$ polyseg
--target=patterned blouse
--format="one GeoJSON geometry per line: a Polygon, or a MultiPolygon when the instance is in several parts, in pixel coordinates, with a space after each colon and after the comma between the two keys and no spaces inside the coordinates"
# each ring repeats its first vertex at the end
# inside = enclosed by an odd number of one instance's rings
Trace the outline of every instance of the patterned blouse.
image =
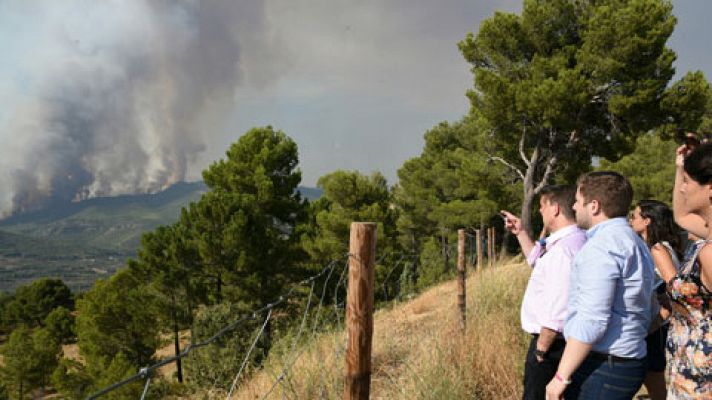
{"type": "Polygon", "coordinates": [[[708,240],[699,244],[685,264],[681,271],[669,282],[667,287],[673,302],[673,313],[667,342],[668,354],[668,399],[712,399],[712,332],[710,319],[712,306],[712,293],[701,283],[700,268],[698,257],[699,253],[706,243],[712,242],[708,240]]]}

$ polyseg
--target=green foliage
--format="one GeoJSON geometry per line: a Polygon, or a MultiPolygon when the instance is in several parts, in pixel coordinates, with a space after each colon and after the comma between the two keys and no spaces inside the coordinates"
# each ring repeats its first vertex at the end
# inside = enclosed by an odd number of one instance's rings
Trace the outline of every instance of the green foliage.
{"type": "Polygon", "coordinates": [[[317,184],[319,188],[323,190],[323,197],[312,205],[315,217],[316,235],[309,237],[302,241],[305,248],[310,254],[313,260],[320,264],[342,257],[348,250],[348,242],[351,223],[355,221],[372,222],[378,223],[378,239],[380,252],[387,252],[388,248],[394,245],[388,242],[395,237],[395,229],[396,213],[391,207],[391,202],[389,190],[386,180],[378,171],[369,177],[355,171],[335,171],[320,178],[317,184]]]}
{"type": "Polygon", "coordinates": [[[107,281],[98,281],[94,286],[77,304],[78,315],[76,325],[79,346],[91,375],[97,377],[97,372],[108,367],[119,353],[135,370],[148,364],[159,344],[159,333],[155,308],[156,296],[131,273],[130,269],[123,269],[107,281]]]}
{"type": "Polygon", "coordinates": [[[406,161],[399,171],[400,185],[396,191],[396,199],[401,211],[401,217],[397,223],[402,233],[413,232],[418,236],[427,236],[435,234],[443,228],[454,230],[459,228],[476,227],[485,222],[498,211],[502,204],[516,203],[518,197],[511,188],[508,172],[499,165],[489,162],[481,144],[483,134],[470,118],[451,125],[443,122],[425,134],[425,147],[421,156],[406,161]]]}
{"type": "Polygon", "coordinates": [[[25,326],[21,325],[13,331],[8,340],[2,347],[3,363],[1,370],[2,380],[11,397],[21,399],[33,389],[45,387],[49,382],[50,375],[57,364],[61,348],[59,344],[46,329],[38,329],[33,332],[25,326]]]}
{"type": "Polygon", "coordinates": [[[5,312],[6,318],[16,324],[21,323],[25,324],[31,327],[38,326],[42,326],[45,319],[54,308],[61,306],[69,309],[73,309],[74,303],[70,289],[61,280],[57,279],[43,278],[18,288],[12,300],[7,303],[5,312]]]}
{"type": "Polygon", "coordinates": [[[655,199],[670,204],[672,199],[672,190],[674,182],[675,170],[674,160],[677,144],[670,140],[664,141],[656,134],[647,134],[639,137],[637,141],[635,151],[615,162],[601,160],[598,170],[612,170],[620,173],[628,178],[634,188],[634,203],[643,199],[655,199]]]}
{"type": "MultiPolygon", "coordinates": [[[[399,208],[398,228],[401,235],[402,245],[407,248],[414,248],[416,253],[421,254],[421,262],[433,256],[423,257],[423,244],[429,237],[438,236],[429,246],[440,243],[441,248],[454,243],[456,230],[462,228],[475,228],[486,223],[502,208],[518,207],[521,203],[519,191],[507,170],[501,164],[491,164],[484,149],[485,135],[472,119],[467,118],[455,124],[442,123],[425,133],[425,147],[421,155],[405,162],[399,171],[400,185],[395,190],[395,201],[399,208]]],[[[427,282],[432,282],[434,278],[423,278],[427,282]]],[[[436,269],[424,274],[429,276],[436,269]]],[[[446,272],[441,268],[440,273],[446,272]]]]}
{"type": "Polygon", "coordinates": [[[76,337],[75,330],[75,318],[67,308],[60,306],[52,310],[47,316],[44,321],[44,325],[48,331],[57,342],[62,343],[69,343],[76,337]]]}
{"type": "MultiPolygon", "coordinates": [[[[120,352],[113,357],[106,367],[101,369],[95,376],[93,386],[91,389],[91,393],[95,392],[134,375],[138,370],[133,362],[124,353],[120,352]]],[[[143,390],[144,382],[138,380],[120,387],[102,396],[102,399],[117,400],[127,400],[140,398],[143,390]]]]}
{"type": "Polygon", "coordinates": [[[84,365],[77,361],[64,358],[59,361],[59,364],[52,374],[51,379],[52,384],[57,391],[68,398],[75,399],[84,398],[92,393],[89,393],[92,383],[92,378],[88,374],[84,365]]]}
{"type": "Polygon", "coordinates": [[[34,380],[42,389],[49,384],[51,375],[55,368],[57,367],[61,352],[61,348],[60,343],[54,335],[46,328],[41,328],[34,331],[32,335],[32,351],[34,364],[32,369],[34,380]]]}
{"type": "Polygon", "coordinates": [[[357,221],[377,223],[377,258],[380,262],[376,266],[376,286],[380,289],[375,293],[378,299],[393,298],[398,292],[397,282],[405,264],[397,257],[400,250],[396,225],[397,213],[393,204],[386,179],[377,171],[369,177],[355,171],[343,171],[339,170],[321,177],[318,182],[318,187],[323,190],[323,197],[311,205],[314,226],[310,232],[302,236],[302,245],[311,256],[311,261],[320,268],[333,260],[342,259],[348,250],[351,223],[357,221]]]}
{"type": "Polygon", "coordinates": [[[674,83],[669,90],[665,92],[664,96],[661,101],[661,106],[669,116],[669,120],[667,124],[662,126],[660,131],[664,138],[669,139],[670,133],[675,132],[677,127],[687,130],[698,131],[701,127],[704,131],[712,116],[712,92],[710,86],[702,72],[698,71],[696,72],[689,72],[679,81],[674,83]]]}
{"type": "MultiPolygon", "coordinates": [[[[264,314],[257,316],[257,320],[249,320],[239,325],[232,331],[227,333],[212,344],[193,351],[185,361],[185,366],[190,383],[202,387],[229,389],[233,380],[240,368],[249,347],[252,343],[259,325],[263,323],[264,314]]],[[[209,306],[201,306],[196,314],[192,330],[192,337],[194,342],[201,342],[211,337],[219,331],[242,317],[250,315],[250,309],[246,304],[226,303],[209,306]]],[[[249,361],[251,364],[264,357],[265,347],[258,347],[253,352],[249,361]]],[[[246,376],[248,371],[244,371],[242,376],[246,376]]]]}
{"type": "MultiPolygon", "coordinates": [[[[155,305],[163,326],[169,326],[175,341],[179,341],[179,331],[190,326],[194,309],[200,301],[205,301],[206,292],[205,283],[201,276],[202,268],[197,247],[194,243],[192,232],[187,225],[191,222],[185,217],[187,211],[183,210],[183,219],[171,226],[157,228],[155,231],[144,234],[142,238],[142,246],[139,252],[138,261],[129,260],[129,266],[132,272],[141,277],[144,282],[148,282],[158,295],[155,305]]],[[[177,361],[179,382],[182,381],[182,366],[180,361],[177,361]]],[[[180,352],[180,348],[175,351],[180,352]]]]}
{"type": "Polygon", "coordinates": [[[485,152],[504,161],[523,182],[522,218],[529,228],[534,198],[545,184],[553,181],[556,176],[574,177],[589,168],[592,155],[615,160],[632,151],[637,136],[661,125],[689,126],[698,124],[705,101],[701,74],[692,74],[685,77],[680,85],[667,86],[674,74],[674,52],[665,45],[675,25],[671,2],[664,0],[614,0],[573,2],[566,0],[525,0],[521,14],[498,13],[481,23],[478,35],[469,34],[459,45],[463,56],[473,65],[474,87],[468,94],[472,104],[471,116],[485,133],[482,143],[485,152]]]}
{"type": "Polygon", "coordinates": [[[233,290],[231,300],[254,304],[265,304],[281,293],[287,284],[305,273],[296,266],[305,257],[299,245],[298,236],[294,234],[296,226],[306,218],[306,205],[296,188],[302,176],[297,167],[298,157],[296,144],[282,132],[267,127],[251,129],[229,148],[226,158],[212,164],[202,175],[210,191],[188,210],[196,237],[199,255],[216,282],[215,298],[218,303],[222,300],[221,283],[239,283],[239,290],[233,290]]]}
{"type": "Polygon", "coordinates": [[[35,386],[35,382],[33,381],[34,369],[36,365],[33,352],[33,342],[30,329],[21,325],[14,330],[7,341],[2,347],[3,363],[2,372],[3,380],[11,397],[21,399],[35,386]]]}
{"type": "Polygon", "coordinates": [[[416,287],[419,289],[423,289],[441,281],[454,271],[454,263],[456,256],[449,256],[447,268],[445,265],[445,260],[443,252],[443,247],[439,239],[435,237],[430,237],[424,243],[419,258],[419,266],[416,287]]]}

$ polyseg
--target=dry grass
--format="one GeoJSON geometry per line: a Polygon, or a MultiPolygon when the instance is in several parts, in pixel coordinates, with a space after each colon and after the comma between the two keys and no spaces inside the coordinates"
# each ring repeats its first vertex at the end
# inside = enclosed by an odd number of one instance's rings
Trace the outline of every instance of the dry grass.
{"type": "MultiPolygon", "coordinates": [[[[519,307],[530,270],[515,259],[491,270],[479,271],[468,275],[467,296],[467,332],[462,335],[459,328],[459,319],[456,304],[456,284],[453,280],[431,288],[410,302],[399,304],[376,313],[373,341],[371,399],[508,399],[521,398],[521,382],[523,359],[526,348],[526,338],[519,326],[519,307]]],[[[343,390],[343,354],[344,338],[342,333],[328,333],[298,348],[303,351],[267,399],[341,399],[343,390]]],[[[273,353],[264,368],[243,383],[233,398],[244,399],[262,399],[282,373],[283,363],[292,361],[273,353]]],[[[224,397],[224,393],[203,393],[202,398],[224,397]]]]}

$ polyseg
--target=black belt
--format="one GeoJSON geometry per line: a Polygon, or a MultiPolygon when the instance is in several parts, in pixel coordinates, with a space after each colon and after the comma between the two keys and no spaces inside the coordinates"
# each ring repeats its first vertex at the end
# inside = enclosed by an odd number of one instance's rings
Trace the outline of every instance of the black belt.
{"type": "Polygon", "coordinates": [[[626,362],[641,361],[641,359],[626,357],[615,356],[615,355],[591,351],[587,358],[596,361],[613,362],[623,363],[626,362]]]}
{"type": "MultiPolygon", "coordinates": [[[[559,333],[557,333],[554,339],[556,341],[560,340],[565,341],[563,334],[559,333]]],[[[541,335],[537,333],[533,333],[531,335],[535,338],[537,338],[541,335]]]]}

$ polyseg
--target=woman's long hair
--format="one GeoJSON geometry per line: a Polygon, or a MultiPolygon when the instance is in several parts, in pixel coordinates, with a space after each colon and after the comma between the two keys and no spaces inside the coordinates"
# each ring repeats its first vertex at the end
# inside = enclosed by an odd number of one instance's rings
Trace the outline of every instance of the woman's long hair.
{"type": "Polygon", "coordinates": [[[647,243],[649,247],[664,241],[668,242],[675,251],[679,260],[683,253],[683,243],[682,232],[680,228],[674,221],[673,212],[667,204],[656,200],[641,200],[638,204],[641,217],[650,219],[650,223],[647,227],[647,243]]]}

